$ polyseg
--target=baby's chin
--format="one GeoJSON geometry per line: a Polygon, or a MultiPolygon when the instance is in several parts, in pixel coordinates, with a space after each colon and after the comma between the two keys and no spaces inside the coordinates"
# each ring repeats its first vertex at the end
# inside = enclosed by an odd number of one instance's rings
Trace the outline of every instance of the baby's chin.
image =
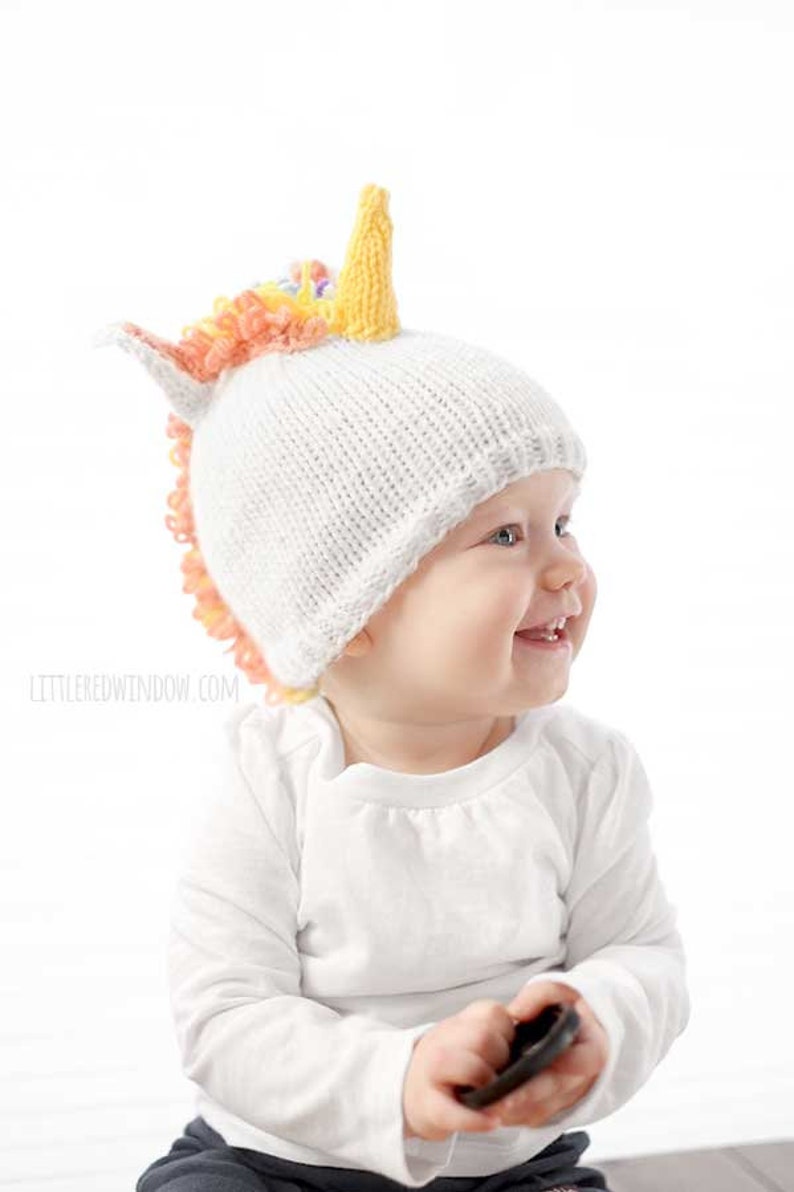
{"type": "Polygon", "coordinates": [[[552,651],[535,650],[519,644],[514,647],[512,661],[512,683],[519,699],[526,700],[527,707],[538,706],[554,702],[564,696],[569,687],[573,655],[571,647],[565,650],[563,656],[557,655],[552,651]]]}

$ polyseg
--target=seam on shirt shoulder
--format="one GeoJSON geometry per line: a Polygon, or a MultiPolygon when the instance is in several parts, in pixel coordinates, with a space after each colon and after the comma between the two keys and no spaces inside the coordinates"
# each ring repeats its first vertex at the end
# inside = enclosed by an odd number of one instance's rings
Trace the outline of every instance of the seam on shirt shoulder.
{"type": "Polygon", "coordinates": [[[569,705],[562,705],[558,718],[551,719],[544,727],[544,735],[554,744],[555,727],[559,733],[559,736],[579,757],[591,770],[601,763],[612,751],[616,743],[625,743],[625,738],[614,726],[581,712],[569,705]],[[583,731],[594,738],[594,748],[590,751],[584,748],[581,739],[583,731]],[[566,719],[573,720],[573,729],[567,728],[566,719]]]}
{"type": "MultiPolygon", "coordinates": [[[[289,867],[296,881],[299,881],[299,874],[294,862],[287,852],[267,813],[243,764],[241,753],[241,739],[244,728],[260,731],[261,717],[256,714],[262,711],[258,705],[254,704],[238,710],[229,718],[226,726],[234,764],[254,805],[256,806],[269,835],[289,867]]],[[[272,765],[268,771],[268,776],[272,775],[290,808],[290,816],[293,832],[295,825],[295,809],[288,795],[280,758],[273,748],[272,753],[272,765]]],[[[299,852],[295,841],[295,855],[299,858],[299,852]]]]}

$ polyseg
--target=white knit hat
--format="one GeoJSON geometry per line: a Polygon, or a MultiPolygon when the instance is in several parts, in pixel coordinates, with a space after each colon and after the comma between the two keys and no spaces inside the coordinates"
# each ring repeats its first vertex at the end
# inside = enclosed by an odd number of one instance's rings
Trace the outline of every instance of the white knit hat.
{"type": "Polygon", "coordinates": [[[391,281],[391,229],[385,190],[369,185],[362,190],[355,230],[336,287],[321,262],[303,262],[300,286],[286,278],[245,291],[232,302],[217,298],[214,317],[187,329],[180,344],[171,344],[129,323],[111,324],[94,338],[95,345],[113,342],[137,355],[160,384],[189,444],[189,540],[235,622],[261,654],[259,678],[291,702],[316,695],[318,678],[433,547],[477,505],[512,482],[542,470],[565,467],[580,479],[587,464],[584,446],[555,401],[521,369],[483,348],[446,336],[399,327],[391,281]]]}

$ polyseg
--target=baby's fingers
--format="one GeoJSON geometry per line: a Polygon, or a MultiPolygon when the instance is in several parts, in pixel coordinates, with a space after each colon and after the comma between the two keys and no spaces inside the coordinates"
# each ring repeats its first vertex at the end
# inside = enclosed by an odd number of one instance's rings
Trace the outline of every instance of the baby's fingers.
{"type": "Polygon", "coordinates": [[[452,1090],[446,1091],[434,1090],[429,1099],[429,1105],[434,1123],[440,1125],[445,1133],[445,1137],[454,1132],[486,1132],[497,1128],[500,1123],[484,1113],[484,1111],[469,1109],[459,1101],[452,1090]]]}
{"type": "Polygon", "coordinates": [[[599,1051],[594,1043],[581,1043],[575,1042],[566,1051],[556,1058],[553,1064],[553,1071],[562,1076],[576,1076],[581,1077],[590,1074],[599,1068],[599,1051]]]}
{"type": "Polygon", "coordinates": [[[552,1072],[566,1077],[575,1076],[589,1079],[601,1072],[607,1062],[608,1050],[605,1041],[598,1037],[594,1037],[582,1040],[577,1040],[553,1062],[552,1072]]]}
{"type": "Polygon", "coordinates": [[[526,1125],[538,1128],[558,1113],[574,1104],[581,1099],[586,1083],[580,1075],[564,1075],[547,1073],[533,1079],[488,1109],[488,1115],[496,1118],[505,1126],[526,1125]]]}
{"type": "Polygon", "coordinates": [[[456,1090],[461,1087],[482,1087],[495,1079],[496,1073],[492,1066],[478,1054],[465,1049],[457,1049],[453,1052],[441,1052],[432,1075],[428,1098],[429,1110],[433,1123],[450,1133],[463,1131],[483,1132],[494,1128],[493,1120],[485,1115],[482,1110],[468,1108],[457,1097],[456,1090]]]}

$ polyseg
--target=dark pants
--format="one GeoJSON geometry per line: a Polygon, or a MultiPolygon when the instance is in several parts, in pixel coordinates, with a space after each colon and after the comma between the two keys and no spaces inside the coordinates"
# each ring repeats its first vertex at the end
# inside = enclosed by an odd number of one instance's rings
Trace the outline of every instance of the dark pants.
{"type": "MultiPolygon", "coordinates": [[[[406,1186],[382,1175],[364,1170],[302,1164],[246,1148],[227,1146],[222,1137],[199,1116],[189,1123],[166,1155],[153,1162],[138,1179],[134,1192],[304,1192],[393,1192],[406,1186]]],[[[578,1160],[590,1143],[588,1133],[580,1130],[561,1135],[546,1148],[525,1162],[492,1175],[465,1177],[437,1177],[423,1186],[430,1192],[546,1192],[569,1190],[608,1192],[604,1176],[595,1169],[578,1165],[578,1160]]]]}

